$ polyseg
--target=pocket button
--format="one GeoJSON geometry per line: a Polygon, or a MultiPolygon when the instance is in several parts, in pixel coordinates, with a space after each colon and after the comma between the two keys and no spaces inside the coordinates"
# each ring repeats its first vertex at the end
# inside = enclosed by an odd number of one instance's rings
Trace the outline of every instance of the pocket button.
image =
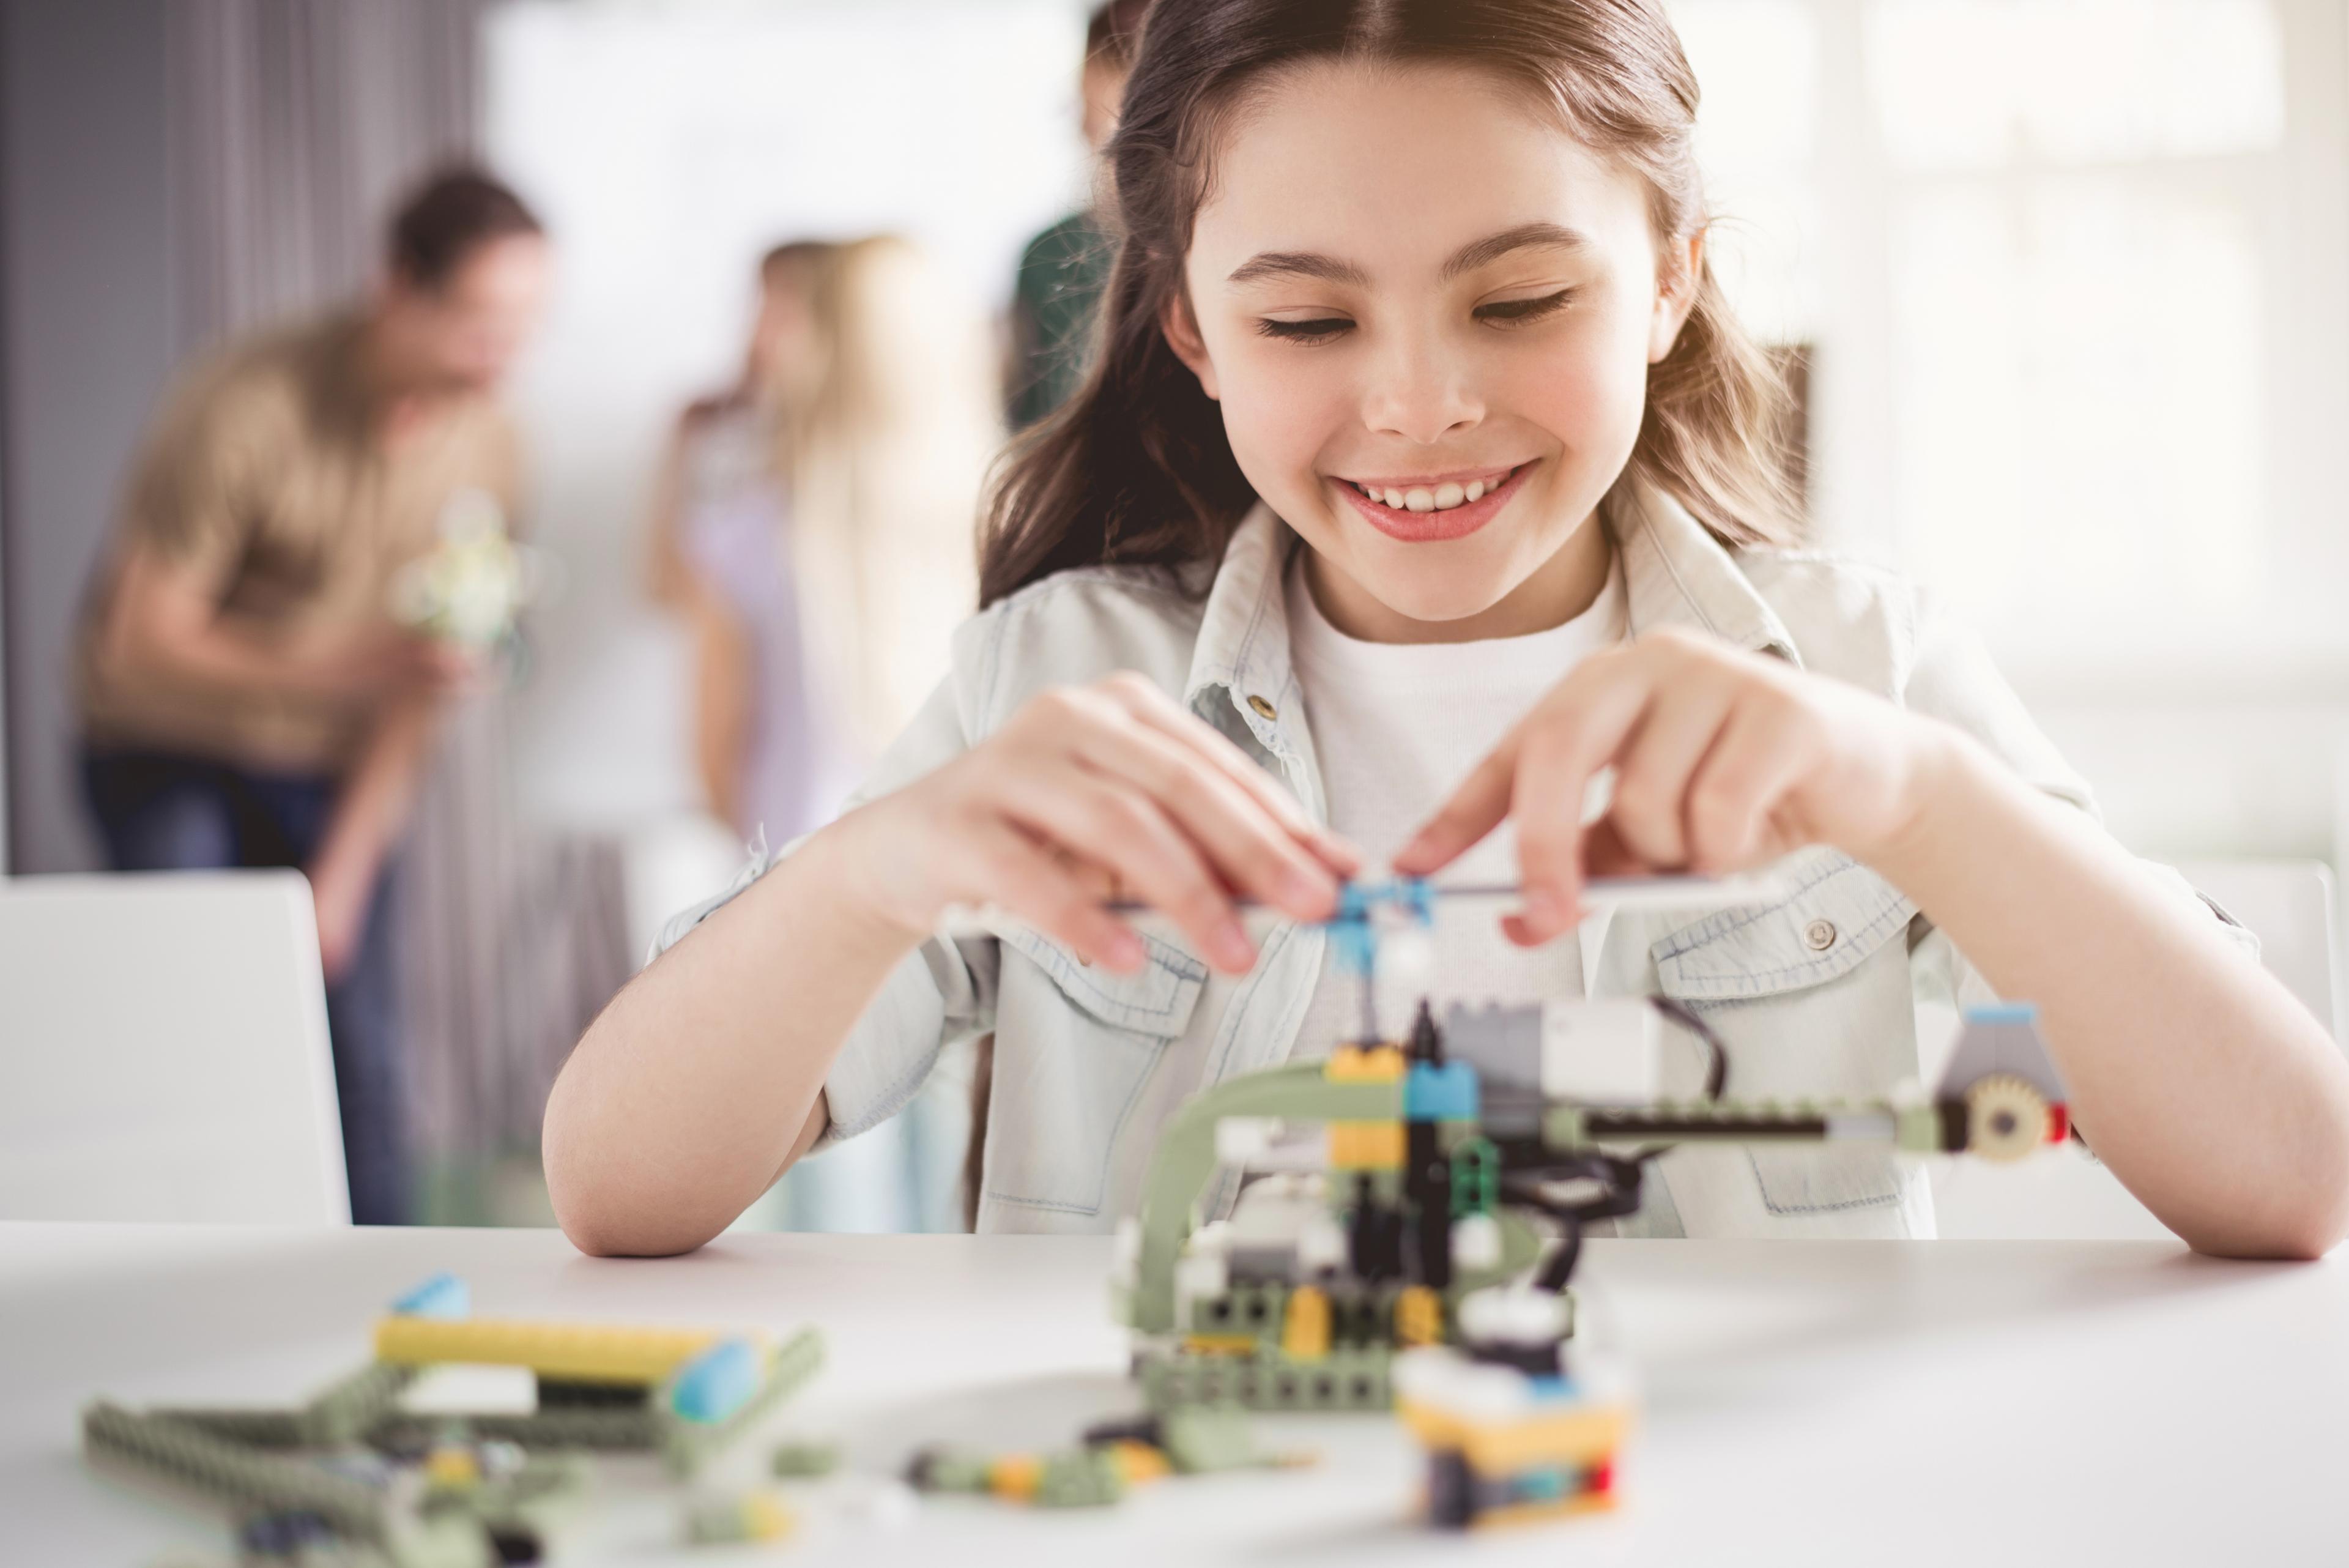
{"type": "Polygon", "coordinates": [[[1805,929],[1805,940],[1809,949],[1815,951],[1825,951],[1835,944],[1838,936],[1837,929],[1833,922],[1823,919],[1811,921],[1805,929]]]}

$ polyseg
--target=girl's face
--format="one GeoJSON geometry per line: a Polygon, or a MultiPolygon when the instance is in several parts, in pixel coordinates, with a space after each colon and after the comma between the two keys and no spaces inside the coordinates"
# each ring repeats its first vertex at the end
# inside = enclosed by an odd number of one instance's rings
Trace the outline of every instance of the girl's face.
{"type": "Polygon", "coordinates": [[[1603,578],[1608,554],[1593,512],[1629,461],[1642,419],[1648,366],[1668,352],[1686,312],[1696,241],[1662,266],[1641,181],[1589,151],[1500,80],[1464,67],[1326,64],[1298,70],[1254,98],[1224,137],[1185,268],[1191,318],[1177,306],[1164,323],[1170,340],[1221,408],[1237,462],[1257,493],[1319,553],[1316,588],[1341,628],[1381,640],[1457,640],[1539,628],[1578,610],[1603,578]]]}

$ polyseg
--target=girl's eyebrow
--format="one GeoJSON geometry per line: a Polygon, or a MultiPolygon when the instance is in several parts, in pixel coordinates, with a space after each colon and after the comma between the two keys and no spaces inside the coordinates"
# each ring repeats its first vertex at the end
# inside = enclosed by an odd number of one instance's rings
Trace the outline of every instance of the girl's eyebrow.
{"type": "Polygon", "coordinates": [[[1368,275],[1356,265],[1313,253],[1268,253],[1257,254],[1228,275],[1227,286],[1242,286],[1272,277],[1303,277],[1357,286],[1368,287],[1368,275]]]}
{"type": "MultiPolygon", "coordinates": [[[[1512,227],[1464,246],[1444,264],[1439,276],[1446,282],[1520,249],[1538,247],[1583,249],[1592,243],[1585,234],[1550,222],[1534,222],[1512,227]]],[[[1253,257],[1227,275],[1227,285],[1238,286],[1274,277],[1303,277],[1361,287],[1370,285],[1366,272],[1353,263],[1314,253],[1266,252],[1253,257]]]]}
{"type": "Polygon", "coordinates": [[[1487,265],[1516,250],[1536,247],[1578,250],[1590,246],[1590,239],[1585,234],[1550,222],[1533,222],[1510,228],[1463,247],[1447,261],[1440,275],[1444,282],[1487,265]]]}

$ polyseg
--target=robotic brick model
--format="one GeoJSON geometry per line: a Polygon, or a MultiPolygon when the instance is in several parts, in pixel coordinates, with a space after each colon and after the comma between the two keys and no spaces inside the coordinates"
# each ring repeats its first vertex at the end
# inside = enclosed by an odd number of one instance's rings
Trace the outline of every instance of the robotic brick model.
{"type": "MultiPolygon", "coordinates": [[[[1423,999],[1405,1042],[1361,1038],[1318,1063],[1289,1064],[1216,1085],[1178,1110],[1162,1136],[1138,1215],[1121,1229],[1112,1296],[1136,1337],[1135,1373],[1154,1411],[1221,1406],[1268,1410],[1397,1409],[1433,1455],[1429,1503],[1437,1521],[1454,1524],[1601,1506],[1612,1496],[1613,1453],[1629,1416],[1619,1381],[1599,1366],[1568,1369],[1575,1303],[1568,1288],[1588,1224],[1637,1211],[1645,1165],[1676,1143],[1875,1143],[1906,1150],[2015,1160],[2069,1135],[2063,1085],[2037,1036],[2031,1007],[2012,1004],[1971,1012],[1938,1093],[1862,1101],[1744,1103],[1726,1097],[1727,1055],[1701,1015],[1661,998],[1526,1007],[1450,1008],[1442,1025],[1423,999]],[[1702,1098],[1660,1097],[1664,1023],[1692,1033],[1712,1056],[1702,1098]],[[1195,1205],[1220,1168],[1274,1168],[1245,1187],[1230,1220],[1197,1226],[1195,1205]],[[1299,1143],[1299,1129],[1319,1126],[1319,1142],[1299,1143]]],[[[1340,958],[1363,979],[1367,1021],[1384,911],[1424,926],[1431,898],[1423,883],[1351,889],[1336,925],[1340,958]]]]}

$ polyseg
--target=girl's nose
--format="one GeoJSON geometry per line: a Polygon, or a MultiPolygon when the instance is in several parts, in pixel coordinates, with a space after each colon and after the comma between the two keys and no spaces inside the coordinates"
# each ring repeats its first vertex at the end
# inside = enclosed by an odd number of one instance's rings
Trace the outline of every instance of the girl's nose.
{"type": "Polygon", "coordinates": [[[1375,432],[1396,434],[1424,445],[1474,427],[1483,417],[1484,409],[1466,366],[1434,341],[1393,340],[1372,366],[1363,412],[1366,424],[1375,432]]]}

